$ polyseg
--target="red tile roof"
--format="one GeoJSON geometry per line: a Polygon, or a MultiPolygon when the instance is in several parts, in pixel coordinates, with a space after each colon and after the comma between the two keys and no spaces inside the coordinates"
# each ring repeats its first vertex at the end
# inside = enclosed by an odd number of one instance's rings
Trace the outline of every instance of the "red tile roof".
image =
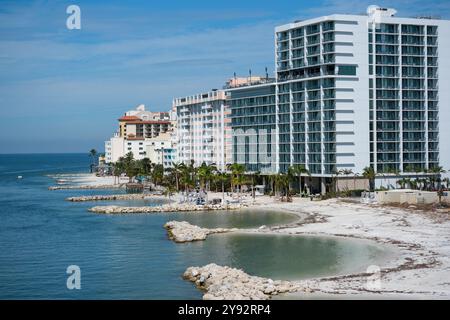
{"type": "Polygon", "coordinates": [[[117,120],[122,121],[133,121],[140,120],[140,118],[136,116],[123,116],[117,120]]]}
{"type": "Polygon", "coordinates": [[[127,121],[127,123],[132,124],[168,124],[172,123],[170,121],[160,120],[147,121],[139,120],[135,120],[131,121],[127,121]]]}

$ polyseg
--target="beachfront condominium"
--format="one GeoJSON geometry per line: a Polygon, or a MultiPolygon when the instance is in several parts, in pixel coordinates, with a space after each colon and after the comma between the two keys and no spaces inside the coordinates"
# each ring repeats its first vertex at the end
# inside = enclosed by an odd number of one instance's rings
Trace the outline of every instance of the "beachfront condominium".
{"type": "Polygon", "coordinates": [[[174,137],[174,121],[169,112],[153,112],[145,110],[145,105],[140,105],[134,110],[127,111],[123,116],[118,119],[119,124],[118,130],[109,140],[105,142],[105,163],[113,163],[130,152],[133,154],[134,159],[138,159],[149,158],[154,164],[162,164],[169,168],[176,160],[173,149],[177,146],[174,137]]]}
{"type": "Polygon", "coordinates": [[[175,98],[173,101],[173,107],[176,111],[177,125],[178,143],[177,147],[178,153],[177,157],[179,162],[189,164],[194,160],[194,165],[198,166],[204,163],[209,165],[214,164],[220,170],[225,170],[230,161],[231,151],[231,140],[229,110],[227,103],[226,92],[222,90],[212,90],[212,91],[187,97],[175,98]]]}
{"type": "Polygon", "coordinates": [[[277,172],[276,161],[277,163],[276,140],[277,125],[276,114],[276,86],[274,78],[249,77],[248,79],[237,81],[231,79],[225,86],[227,93],[231,114],[230,113],[232,132],[232,159],[233,163],[245,164],[246,171],[251,172],[259,172],[262,174],[268,174],[277,172]]]}
{"type": "Polygon", "coordinates": [[[370,5],[366,15],[346,15],[336,14],[303,21],[298,21],[275,28],[275,40],[276,83],[230,90],[230,103],[232,114],[233,141],[238,147],[233,149],[234,160],[245,165],[251,170],[269,166],[268,156],[272,172],[286,172],[290,165],[301,164],[308,169],[318,190],[324,192],[338,172],[352,172],[360,175],[365,167],[372,166],[377,173],[383,173],[396,179],[401,175],[415,174],[440,165],[450,170],[450,144],[445,143],[445,138],[450,136],[450,58],[450,22],[429,17],[409,18],[397,18],[395,10],[370,5]],[[268,146],[263,150],[268,150],[263,162],[251,154],[255,152],[254,136],[260,129],[271,130],[268,139],[256,134],[268,146]]]}

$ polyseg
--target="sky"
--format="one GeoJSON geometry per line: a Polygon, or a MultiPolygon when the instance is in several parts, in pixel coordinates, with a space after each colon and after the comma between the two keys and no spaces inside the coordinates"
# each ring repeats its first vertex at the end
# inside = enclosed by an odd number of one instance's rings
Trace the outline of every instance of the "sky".
{"type": "Polygon", "coordinates": [[[297,20],[335,13],[363,14],[370,3],[396,8],[400,17],[409,17],[420,15],[437,15],[450,20],[450,0],[399,0],[395,1],[335,0],[296,1],[292,0],[188,0],[68,1],[38,1],[0,0],[0,153],[42,153],[85,152],[93,148],[103,152],[105,142],[117,129],[117,119],[125,112],[142,103],[151,111],[166,111],[170,109],[173,98],[205,92],[213,88],[220,88],[235,72],[239,76],[247,76],[250,68],[253,75],[264,75],[266,66],[271,76],[274,71],[274,27],[297,20]],[[81,8],[81,30],[68,30],[66,8],[73,3],[81,8]]]}

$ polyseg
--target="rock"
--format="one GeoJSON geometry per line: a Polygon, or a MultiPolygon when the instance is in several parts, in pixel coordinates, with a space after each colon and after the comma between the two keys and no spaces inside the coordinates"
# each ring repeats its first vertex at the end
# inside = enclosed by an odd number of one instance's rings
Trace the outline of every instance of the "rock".
{"type": "MultiPolygon", "coordinates": [[[[132,213],[142,213],[165,212],[173,212],[194,211],[217,210],[236,210],[242,208],[242,206],[238,204],[233,206],[229,205],[204,205],[182,204],[177,204],[175,205],[169,204],[166,205],[150,207],[146,206],[138,207],[109,206],[96,206],[89,209],[89,211],[97,213],[117,214],[132,213]]],[[[76,201],[74,200],[68,200],[71,201],[76,201]]]]}
{"type": "Polygon", "coordinates": [[[73,189],[106,189],[121,188],[121,185],[116,185],[118,184],[114,185],[64,185],[52,186],[48,187],[48,190],[54,190],[73,189]]]}
{"type": "Polygon", "coordinates": [[[231,232],[237,229],[229,229],[221,228],[211,229],[203,228],[193,225],[192,225],[185,221],[169,221],[163,226],[168,230],[169,238],[173,240],[178,243],[189,242],[194,241],[205,240],[209,234],[231,232]]]}
{"type": "Polygon", "coordinates": [[[196,284],[197,287],[205,291],[203,298],[205,300],[225,299],[236,300],[265,300],[276,294],[286,292],[294,292],[302,289],[300,285],[296,283],[287,281],[277,281],[249,275],[241,270],[224,266],[220,266],[213,263],[202,267],[190,267],[183,273],[183,278],[196,284]]]}
{"type": "Polygon", "coordinates": [[[65,199],[68,201],[77,202],[92,201],[113,200],[136,200],[148,198],[153,195],[148,194],[144,194],[143,193],[139,194],[128,194],[106,195],[97,195],[89,196],[71,197],[65,199]]]}

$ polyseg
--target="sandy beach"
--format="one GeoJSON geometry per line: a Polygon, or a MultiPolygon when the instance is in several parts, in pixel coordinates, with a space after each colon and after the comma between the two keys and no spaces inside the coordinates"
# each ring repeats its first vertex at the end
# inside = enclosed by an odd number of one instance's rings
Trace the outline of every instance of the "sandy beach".
{"type": "MultiPolygon", "coordinates": [[[[85,173],[80,174],[62,174],[50,175],[51,179],[52,177],[58,185],[79,186],[94,186],[113,185],[118,183],[117,177],[116,179],[112,176],[96,176],[95,174],[85,173]]],[[[124,183],[128,182],[128,178],[123,177],[120,179],[120,183],[124,183]]]]}
{"type": "MultiPolygon", "coordinates": [[[[432,211],[424,211],[407,208],[363,204],[345,199],[333,199],[321,201],[311,201],[307,198],[293,198],[293,203],[280,202],[273,197],[261,196],[254,200],[247,195],[242,197],[242,201],[254,209],[284,211],[296,214],[303,218],[307,216],[311,218],[302,223],[295,223],[289,225],[241,230],[250,233],[278,233],[294,235],[317,235],[363,239],[395,247],[398,253],[393,259],[380,266],[379,281],[376,287],[368,286],[368,281],[374,278],[372,273],[365,273],[306,280],[298,282],[302,287],[310,288],[311,292],[284,295],[279,298],[299,298],[304,299],[329,297],[341,299],[370,298],[393,298],[397,299],[422,298],[431,298],[450,299],[450,214],[432,211]]],[[[70,185],[81,185],[98,186],[114,183],[114,177],[97,177],[93,175],[77,175],[63,178],[70,181],[70,185]]],[[[208,199],[222,198],[222,193],[209,192],[208,199]]],[[[179,200],[181,196],[175,196],[174,200],[179,200]]],[[[233,200],[228,195],[225,200],[233,200]]]]}
{"type": "Polygon", "coordinates": [[[311,214],[325,218],[319,223],[307,223],[300,226],[291,226],[260,229],[255,232],[282,233],[304,235],[322,235],[365,239],[396,247],[399,254],[393,259],[380,267],[380,277],[379,286],[375,287],[368,286],[368,282],[373,278],[373,274],[358,274],[317,279],[302,281],[301,284],[312,289],[314,294],[298,295],[294,294],[291,298],[319,298],[337,294],[341,298],[357,298],[363,296],[370,298],[437,298],[446,299],[450,298],[450,215],[444,214],[384,206],[370,205],[349,202],[344,200],[336,199],[321,201],[310,201],[306,199],[294,198],[293,203],[279,203],[268,197],[259,197],[256,207],[282,210],[298,214],[311,214]]]}

